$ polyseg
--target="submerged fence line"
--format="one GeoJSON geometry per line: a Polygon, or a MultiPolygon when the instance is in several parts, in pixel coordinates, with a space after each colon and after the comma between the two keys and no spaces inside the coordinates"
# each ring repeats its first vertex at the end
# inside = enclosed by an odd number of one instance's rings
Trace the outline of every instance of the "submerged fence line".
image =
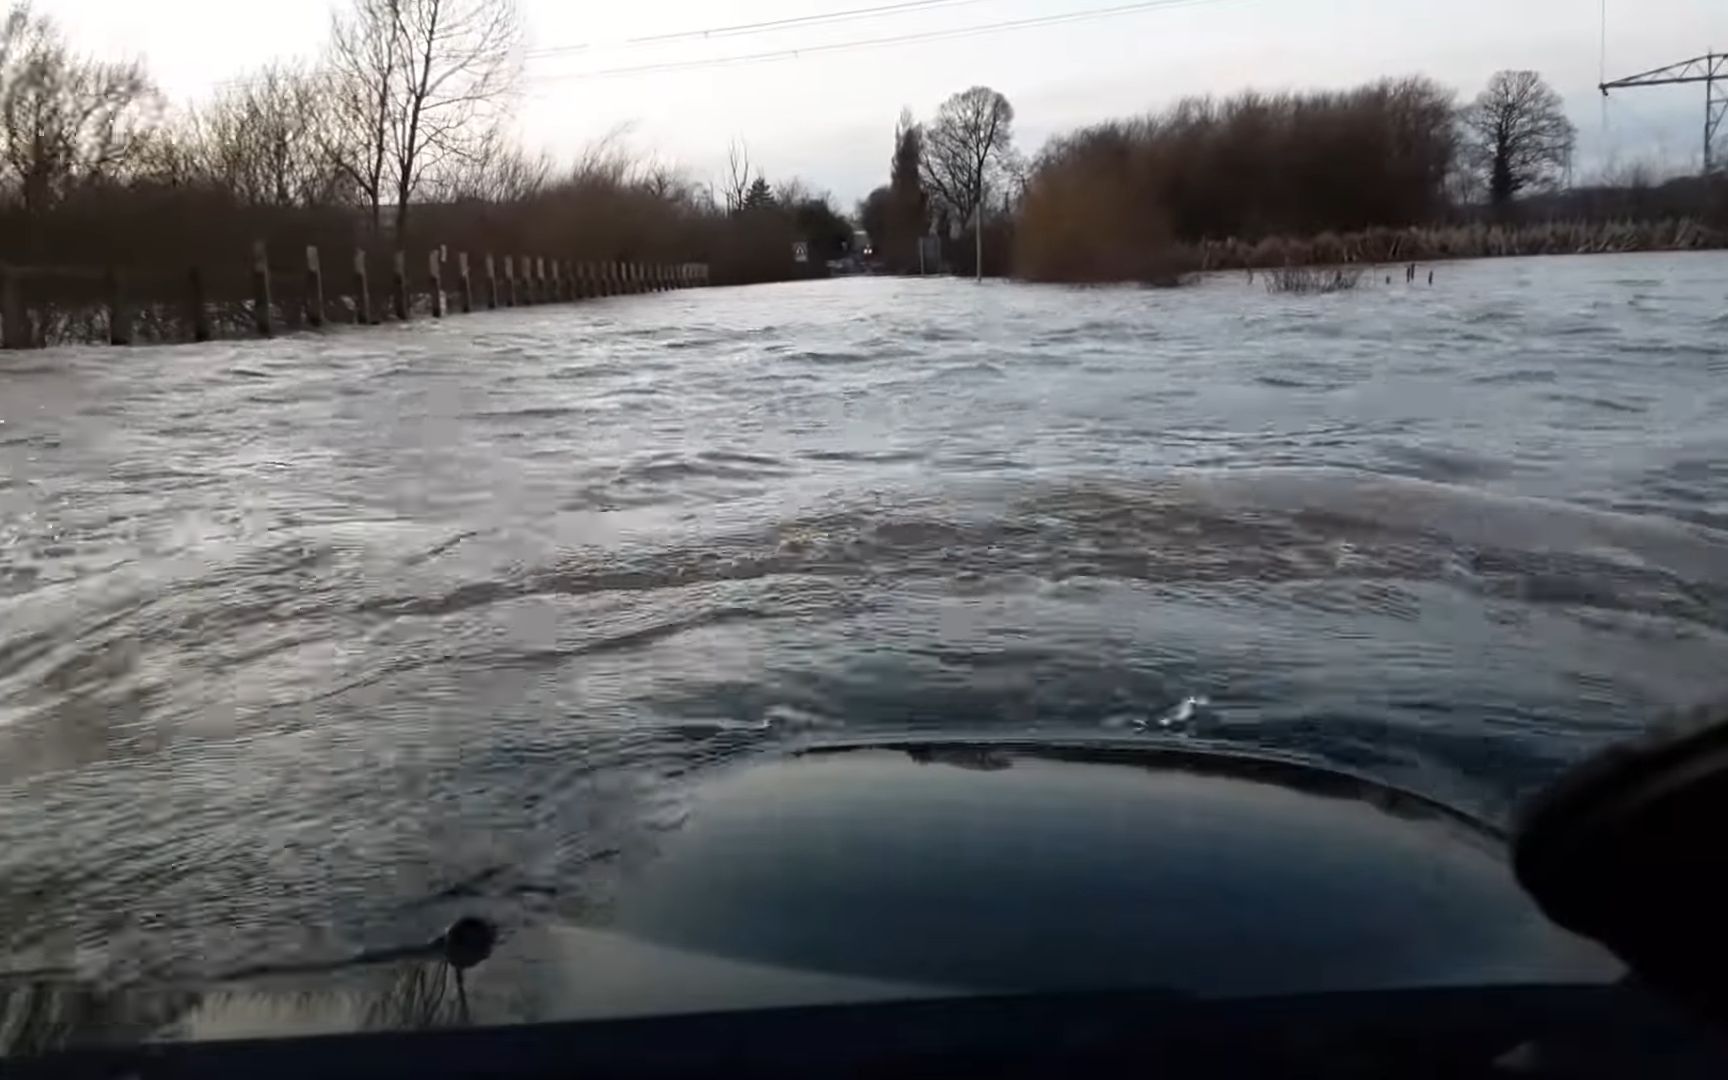
{"type": "Polygon", "coordinates": [[[53,267],[0,264],[0,349],[26,349],[65,339],[98,340],[129,346],[137,340],[141,322],[149,325],[151,341],[209,341],[225,328],[241,336],[271,337],[284,327],[318,329],[333,323],[376,326],[385,320],[376,313],[387,309],[393,321],[407,322],[423,313],[437,320],[457,314],[707,286],[710,282],[707,263],[592,262],[535,254],[468,253],[441,246],[427,250],[424,264],[401,248],[390,252],[387,295],[375,297],[370,263],[376,252],[363,246],[352,250],[351,272],[345,282],[326,279],[327,264],[316,244],[306,246],[291,268],[273,263],[271,248],[260,240],[251,246],[243,295],[213,296],[210,268],[204,265],[183,266],[172,285],[165,284],[161,266],[146,268],[155,287],[140,288],[135,266],[53,267]],[[224,317],[224,304],[237,309],[224,317]]]}

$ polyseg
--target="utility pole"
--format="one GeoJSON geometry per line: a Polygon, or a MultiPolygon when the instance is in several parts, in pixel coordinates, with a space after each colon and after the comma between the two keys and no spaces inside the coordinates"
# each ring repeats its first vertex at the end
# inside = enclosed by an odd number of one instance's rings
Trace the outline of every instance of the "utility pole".
{"type": "Polygon", "coordinates": [[[1718,168],[1728,167],[1728,154],[1716,154],[1717,137],[1728,120],[1728,54],[1712,53],[1617,80],[1604,82],[1598,87],[1606,98],[1611,90],[1664,85],[1704,83],[1705,89],[1705,119],[1703,133],[1703,175],[1709,176],[1718,168]]]}
{"type": "Polygon", "coordinates": [[[981,184],[979,190],[979,197],[975,211],[974,227],[976,248],[975,253],[975,276],[978,283],[982,283],[982,263],[983,247],[982,243],[983,217],[986,200],[986,187],[981,184]]]}

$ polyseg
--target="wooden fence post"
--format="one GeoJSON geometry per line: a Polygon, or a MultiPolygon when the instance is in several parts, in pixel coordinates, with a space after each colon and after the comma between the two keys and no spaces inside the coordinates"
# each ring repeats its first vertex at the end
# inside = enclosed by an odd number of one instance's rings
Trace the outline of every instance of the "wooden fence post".
{"type": "Polygon", "coordinates": [[[484,272],[486,287],[486,302],[489,310],[496,310],[500,305],[500,299],[495,257],[490,253],[486,253],[484,260],[484,272]]]}
{"type": "Polygon", "coordinates": [[[124,271],[111,265],[107,269],[105,278],[109,315],[109,344],[119,346],[131,345],[133,340],[133,316],[126,297],[124,271]]]}
{"type": "Polygon", "coordinates": [[[210,316],[207,306],[206,288],[202,269],[196,265],[189,269],[188,280],[187,315],[193,342],[209,342],[213,336],[210,316]]]}
{"type": "Polygon", "coordinates": [[[503,280],[503,307],[515,307],[515,293],[514,260],[513,256],[505,255],[502,260],[503,280]]]}
{"type": "Polygon", "coordinates": [[[271,285],[266,242],[259,240],[253,245],[253,312],[255,328],[260,336],[267,338],[273,336],[273,321],[271,285]]]}
{"type": "Polygon", "coordinates": [[[393,278],[392,287],[394,312],[398,321],[408,321],[410,313],[405,251],[398,249],[393,254],[393,278]]]}
{"type": "Polygon", "coordinates": [[[544,257],[537,256],[532,259],[533,289],[537,303],[547,303],[551,299],[548,293],[545,261],[544,257]]]}
{"type": "Polygon", "coordinates": [[[314,329],[321,328],[324,324],[324,289],[319,252],[316,246],[308,245],[306,249],[306,290],[305,303],[307,324],[314,329]]]}
{"type": "Polygon", "coordinates": [[[445,299],[443,290],[441,250],[434,249],[429,252],[428,263],[428,281],[431,297],[431,316],[436,319],[445,317],[445,299]]]}
{"type": "Polygon", "coordinates": [[[468,252],[458,252],[457,265],[461,311],[462,314],[471,314],[473,309],[473,298],[469,259],[468,252]]]}
{"type": "Polygon", "coordinates": [[[532,266],[532,260],[526,255],[518,257],[517,269],[521,279],[520,295],[523,305],[531,306],[539,301],[533,289],[532,266]]]}
{"type": "Polygon", "coordinates": [[[367,264],[366,252],[364,248],[356,248],[353,256],[354,302],[355,323],[359,325],[369,325],[373,323],[367,264]]]}
{"type": "Polygon", "coordinates": [[[30,348],[31,334],[27,310],[23,301],[22,282],[22,271],[12,266],[0,265],[0,348],[11,350],[30,348]]]}
{"type": "Polygon", "coordinates": [[[560,302],[568,302],[569,299],[565,275],[563,271],[562,261],[555,258],[551,260],[550,269],[553,285],[554,298],[560,302]]]}

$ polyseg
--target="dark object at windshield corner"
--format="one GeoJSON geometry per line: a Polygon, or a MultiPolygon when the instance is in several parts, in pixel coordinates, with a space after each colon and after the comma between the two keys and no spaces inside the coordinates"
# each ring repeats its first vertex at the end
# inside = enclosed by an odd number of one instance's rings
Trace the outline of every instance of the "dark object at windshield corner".
{"type": "Polygon", "coordinates": [[[1715,1023],[1728,1025],[1728,853],[1722,830],[1728,819],[1728,706],[1718,705],[1691,713],[1647,739],[1610,748],[1564,776],[1526,809],[1514,846],[1514,867],[1520,883],[1554,922],[1605,945],[1649,984],[1708,1014],[1715,1023]]]}

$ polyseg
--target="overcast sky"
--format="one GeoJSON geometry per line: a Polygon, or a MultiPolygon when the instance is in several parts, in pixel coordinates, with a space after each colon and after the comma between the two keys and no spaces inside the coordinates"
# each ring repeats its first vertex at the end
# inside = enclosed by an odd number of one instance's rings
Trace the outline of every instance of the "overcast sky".
{"type": "MultiPolygon", "coordinates": [[[[894,122],[903,104],[927,117],[947,94],[980,82],[1006,93],[1018,111],[1018,143],[1031,153],[1051,134],[1103,118],[1143,112],[1188,94],[1344,85],[1383,75],[1425,73],[1472,96],[1493,71],[1507,67],[1536,68],[1564,94],[1580,132],[1580,170],[1588,174],[1610,160],[1657,160],[1672,168],[1696,166],[1701,150],[1703,87],[1652,88],[1615,96],[1605,112],[1598,94],[1602,0],[1170,0],[1168,5],[1065,24],[839,50],[700,69],[594,76],[597,71],[842,44],[1129,5],[1135,0],[961,0],[831,24],[656,44],[631,43],[630,38],[901,3],[907,0],[636,0],[632,3],[517,0],[526,28],[528,56],[518,122],[523,142],[571,159],[593,141],[626,124],[632,146],[681,163],[704,180],[719,173],[729,137],[742,137],[771,181],[797,175],[847,206],[885,178],[894,122]]],[[[142,56],[172,100],[191,101],[274,57],[315,57],[327,32],[330,4],[320,0],[36,0],[35,9],[57,18],[83,50],[109,56],[142,56]]],[[[1728,0],[1608,0],[1607,70],[1612,78],[1728,47],[1728,0]]]]}

